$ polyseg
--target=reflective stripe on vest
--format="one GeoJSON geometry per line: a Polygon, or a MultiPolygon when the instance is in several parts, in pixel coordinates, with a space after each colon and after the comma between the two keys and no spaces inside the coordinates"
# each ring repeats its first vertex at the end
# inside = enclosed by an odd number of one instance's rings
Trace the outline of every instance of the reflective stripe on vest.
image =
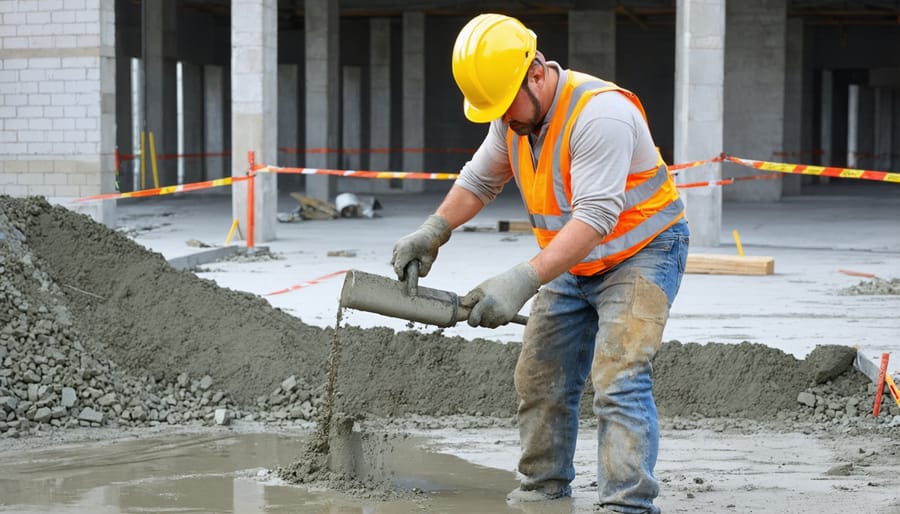
{"type": "MultiPolygon", "coordinates": [[[[518,136],[511,129],[507,129],[507,145],[512,168],[529,213],[531,223],[540,246],[544,248],[572,217],[570,175],[569,139],[574,121],[591,97],[609,91],[615,91],[624,95],[635,105],[646,119],[642,105],[634,94],[613,84],[581,73],[569,71],[545,136],[547,142],[552,141],[552,149],[543,148],[535,163],[527,136],[518,136]]],[[[658,158],[657,167],[628,175],[622,210],[617,223],[611,232],[588,256],[570,270],[573,274],[588,275],[609,269],[639,251],[657,235],[683,217],[684,208],[663,159],[658,158]]]]}

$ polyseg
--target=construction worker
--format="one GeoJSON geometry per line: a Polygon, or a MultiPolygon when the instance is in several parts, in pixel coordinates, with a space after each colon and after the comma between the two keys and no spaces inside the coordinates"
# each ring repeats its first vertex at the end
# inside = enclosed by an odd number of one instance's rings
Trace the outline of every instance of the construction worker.
{"type": "Polygon", "coordinates": [[[482,14],[469,21],[458,35],[452,53],[452,72],[464,99],[464,115],[474,123],[490,123],[487,135],[433,215],[417,230],[395,242],[392,264],[400,280],[405,280],[408,263],[418,261],[418,276],[425,276],[453,229],[468,221],[497,196],[506,182],[513,178],[522,194],[540,250],[533,258],[479,284],[460,301],[471,309],[468,324],[494,328],[509,322],[535,293],[515,373],[522,454],[518,464],[522,484],[507,496],[509,503],[548,500],[570,496],[580,397],[589,373],[594,389],[593,411],[598,417],[598,504],[609,511],[631,513],[660,512],[653,503],[659,488],[653,473],[658,451],[658,417],[652,393],[651,360],[660,345],[669,310],[679,288],[686,261],[689,233],[681,200],[654,143],[639,99],[613,83],[561,67],[537,51],[536,35],[517,19],[498,14],[482,14]]]}

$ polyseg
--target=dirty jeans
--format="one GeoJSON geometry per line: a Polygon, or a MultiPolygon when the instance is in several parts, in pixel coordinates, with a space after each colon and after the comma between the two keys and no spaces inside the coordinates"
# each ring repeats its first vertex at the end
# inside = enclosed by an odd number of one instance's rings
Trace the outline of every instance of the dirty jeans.
{"type": "Polygon", "coordinates": [[[605,273],[584,277],[565,273],[543,287],[533,301],[515,374],[515,383],[519,398],[518,415],[522,452],[518,467],[524,489],[536,489],[552,494],[568,489],[574,475],[573,457],[577,438],[579,405],[586,379],[590,373],[594,389],[593,413],[598,417],[598,480],[599,504],[609,509],[627,513],[660,512],[653,502],[660,489],[653,473],[658,451],[658,417],[652,393],[651,360],[660,344],[669,309],[679,288],[686,261],[689,237],[687,222],[680,221],[662,233],[638,253],[605,273]]]}

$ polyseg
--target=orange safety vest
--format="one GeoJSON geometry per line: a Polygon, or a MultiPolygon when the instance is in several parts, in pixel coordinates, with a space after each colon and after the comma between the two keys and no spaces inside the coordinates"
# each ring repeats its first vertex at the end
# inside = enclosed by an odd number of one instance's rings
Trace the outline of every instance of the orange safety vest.
{"type": "MultiPolygon", "coordinates": [[[[507,132],[507,146],[511,167],[529,213],[531,224],[539,246],[544,249],[572,216],[570,139],[572,127],[579,114],[590,98],[597,94],[613,91],[623,94],[638,108],[646,122],[646,115],[641,103],[635,94],[614,84],[579,72],[569,71],[548,127],[545,142],[535,168],[528,136],[519,136],[510,128],[507,132]]],[[[571,274],[587,276],[606,271],[638,252],[659,234],[684,216],[684,207],[664,160],[659,155],[656,167],[648,170],[629,174],[626,181],[623,209],[614,228],[587,257],[570,269],[571,274]]]]}

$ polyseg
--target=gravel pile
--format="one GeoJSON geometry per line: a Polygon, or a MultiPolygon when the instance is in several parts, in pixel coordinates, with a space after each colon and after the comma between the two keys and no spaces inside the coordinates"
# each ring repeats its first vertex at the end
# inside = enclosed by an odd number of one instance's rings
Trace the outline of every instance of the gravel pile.
{"type": "Polygon", "coordinates": [[[900,427],[900,409],[885,388],[882,398],[880,415],[875,419],[872,414],[877,387],[856,370],[844,373],[835,379],[809,388],[798,394],[797,401],[800,407],[792,416],[796,419],[805,419],[819,423],[837,425],[847,427],[865,422],[893,427],[900,427]]]}
{"type": "Polygon", "coordinates": [[[841,290],[839,294],[846,295],[900,295],[900,278],[882,279],[877,277],[869,281],[861,281],[857,284],[841,290]]]}
{"type": "Polygon", "coordinates": [[[92,293],[70,286],[60,286],[34,258],[28,248],[25,227],[13,222],[0,209],[0,365],[0,436],[13,437],[57,427],[117,426],[121,427],[154,426],[161,424],[225,424],[233,417],[274,422],[315,419],[322,397],[314,388],[292,376],[285,379],[269,394],[258,397],[252,406],[239,407],[227,392],[218,387],[211,375],[192,377],[182,371],[170,379],[137,374],[121,368],[99,350],[104,346],[82,333],[73,321],[75,317],[67,305],[64,289],[90,298],[92,293]]]}

